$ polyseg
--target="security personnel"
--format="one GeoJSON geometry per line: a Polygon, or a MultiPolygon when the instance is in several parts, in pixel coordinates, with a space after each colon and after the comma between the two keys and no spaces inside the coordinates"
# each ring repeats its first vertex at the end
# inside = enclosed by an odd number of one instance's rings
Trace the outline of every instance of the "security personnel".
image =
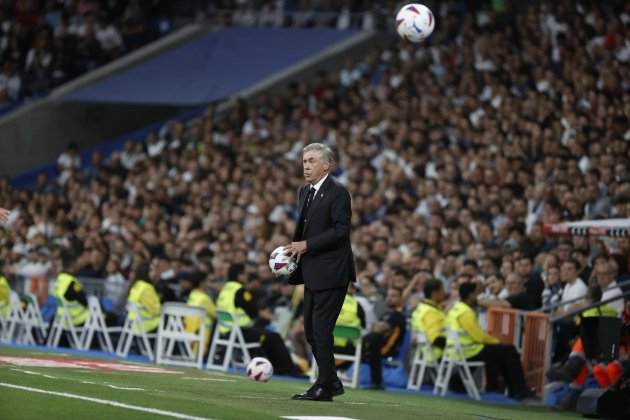
{"type": "MultiPolygon", "coordinates": [[[[135,270],[135,280],[130,289],[128,295],[128,302],[135,304],[138,308],[140,313],[141,321],[144,331],[148,333],[155,331],[159,327],[161,307],[160,299],[153,283],[150,279],[150,267],[148,263],[142,263],[135,270]]],[[[130,312],[127,316],[132,320],[139,316],[134,312],[130,312]]]]}
{"type": "Polygon", "coordinates": [[[0,316],[7,320],[10,312],[10,296],[11,290],[10,286],[8,282],[4,276],[0,275],[0,316]]]}
{"type": "MultiPolygon", "coordinates": [[[[271,321],[272,315],[268,309],[260,309],[251,291],[244,287],[246,280],[245,268],[243,264],[232,264],[228,272],[228,280],[219,294],[216,307],[217,311],[224,311],[238,316],[238,323],[247,342],[260,342],[264,356],[268,358],[272,364],[276,373],[303,377],[301,370],[294,364],[281,336],[262,327],[253,325],[255,320],[271,321]]],[[[229,332],[229,328],[220,326],[219,330],[223,335],[229,332]]]]}
{"type": "MultiPolygon", "coordinates": [[[[470,361],[481,361],[485,363],[487,383],[486,390],[491,391],[500,391],[497,380],[499,376],[503,377],[507,385],[510,398],[521,400],[533,396],[532,391],[527,388],[519,355],[513,345],[499,344],[499,340],[483,331],[479,325],[475,311],[477,296],[477,285],[473,283],[463,283],[459,288],[459,294],[460,300],[448,311],[445,322],[446,327],[457,333],[465,358],[470,361]]],[[[447,338],[447,348],[455,344],[452,339],[447,338]]]]}
{"type": "Polygon", "coordinates": [[[441,358],[446,342],[444,327],[446,315],[441,306],[446,297],[442,282],[436,279],[430,279],[425,283],[423,291],[425,297],[416,308],[412,314],[411,323],[412,330],[424,333],[432,349],[432,361],[438,360],[441,358]]]}
{"type": "Polygon", "coordinates": [[[57,277],[54,289],[54,296],[57,301],[57,316],[63,316],[64,306],[71,318],[72,323],[75,327],[83,325],[87,319],[89,314],[89,310],[87,306],[87,299],[81,283],[75,276],[66,272],[61,272],[57,277]]]}
{"type": "MultiPolygon", "coordinates": [[[[347,292],[339,315],[336,322],[336,325],[365,328],[366,324],[366,318],[365,313],[361,305],[354,297],[355,289],[354,285],[350,284],[347,292]]],[[[354,354],[356,349],[353,342],[347,338],[339,337],[334,337],[334,344],[333,348],[335,353],[342,354],[354,354]]],[[[350,363],[338,360],[336,362],[337,369],[350,363]]]]}
{"type": "MultiPolygon", "coordinates": [[[[212,328],[213,321],[216,319],[216,307],[211,297],[206,293],[202,287],[202,283],[205,279],[205,274],[197,271],[181,278],[180,284],[182,291],[182,297],[187,300],[187,304],[205,309],[207,315],[205,319],[206,331],[204,352],[207,350],[212,328]]],[[[184,325],[187,332],[194,333],[198,331],[201,325],[201,321],[199,317],[193,316],[184,317],[184,325]]]]}

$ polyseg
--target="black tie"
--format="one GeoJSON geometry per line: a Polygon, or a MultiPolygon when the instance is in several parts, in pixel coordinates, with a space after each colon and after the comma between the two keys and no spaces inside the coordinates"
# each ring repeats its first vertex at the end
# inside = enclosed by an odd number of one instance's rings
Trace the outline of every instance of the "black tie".
{"type": "Polygon", "coordinates": [[[306,200],[304,211],[305,216],[313,200],[315,192],[315,188],[311,186],[307,195],[306,200]]]}

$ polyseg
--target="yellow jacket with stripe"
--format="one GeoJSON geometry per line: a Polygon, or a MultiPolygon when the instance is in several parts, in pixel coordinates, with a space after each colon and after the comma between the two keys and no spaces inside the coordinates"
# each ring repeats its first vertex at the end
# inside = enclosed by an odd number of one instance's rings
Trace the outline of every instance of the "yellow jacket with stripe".
{"type": "MultiPolygon", "coordinates": [[[[499,340],[483,331],[478,323],[476,313],[470,306],[463,302],[459,301],[448,311],[445,322],[446,327],[458,334],[464,355],[466,359],[472,358],[482,351],[485,344],[498,344],[499,340]]],[[[452,339],[447,336],[447,348],[454,344],[452,339]]]]}
{"type": "MultiPolygon", "coordinates": [[[[139,309],[139,313],[144,331],[149,332],[156,330],[158,328],[160,320],[161,305],[159,297],[153,284],[143,280],[136,280],[129,291],[128,301],[134,304],[139,309]]],[[[139,314],[129,312],[128,317],[131,319],[135,319],[139,314]]]]}

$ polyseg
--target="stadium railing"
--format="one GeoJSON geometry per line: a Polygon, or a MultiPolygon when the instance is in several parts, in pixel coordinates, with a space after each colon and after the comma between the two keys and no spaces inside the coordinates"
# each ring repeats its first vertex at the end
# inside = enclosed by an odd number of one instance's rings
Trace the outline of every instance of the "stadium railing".
{"type": "Polygon", "coordinates": [[[549,315],[541,312],[529,312],[506,308],[495,308],[489,308],[487,317],[488,323],[488,333],[499,339],[501,343],[514,345],[520,353],[524,372],[528,385],[536,390],[537,394],[542,396],[544,389],[545,372],[549,368],[551,357],[551,333],[549,315]]]}
{"type": "MultiPolygon", "coordinates": [[[[129,282],[113,282],[102,278],[80,277],[79,278],[87,295],[94,295],[100,299],[105,298],[111,302],[112,307],[108,308],[108,312],[120,313],[124,312],[129,282]]],[[[30,293],[36,296],[39,304],[44,305],[49,296],[53,296],[54,292],[55,278],[53,277],[40,276],[30,277],[19,275],[14,275],[9,277],[11,286],[18,294],[23,295],[30,293]]]]}

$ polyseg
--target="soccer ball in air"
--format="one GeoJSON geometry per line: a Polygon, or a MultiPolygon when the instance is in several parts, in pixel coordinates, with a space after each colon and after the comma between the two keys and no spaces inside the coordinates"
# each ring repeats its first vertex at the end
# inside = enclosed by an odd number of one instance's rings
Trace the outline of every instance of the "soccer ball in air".
{"type": "Polygon", "coordinates": [[[297,264],[295,260],[289,255],[288,256],[283,246],[282,246],[275,249],[271,254],[269,260],[269,265],[272,272],[275,276],[283,276],[290,275],[297,268],[297,264]]]}
{"type": "Polygon", "coordinates": [[[433,14],[429,8],[421,4],[412,3],[402,7],[396,17],[396,28],[398,33],[402,38],[415,43],[420,42],[432,34],[435,26],[435,20],[433,14]]]}
{"type": "Polygon", "coordinates": [[[253,381],[264,382],[268,381],[272,377],[273,373],[273,367],[271,363],[268,359],[261,357],[255,357],[249,363],[246,370],[248,378],[253,381]]]}

